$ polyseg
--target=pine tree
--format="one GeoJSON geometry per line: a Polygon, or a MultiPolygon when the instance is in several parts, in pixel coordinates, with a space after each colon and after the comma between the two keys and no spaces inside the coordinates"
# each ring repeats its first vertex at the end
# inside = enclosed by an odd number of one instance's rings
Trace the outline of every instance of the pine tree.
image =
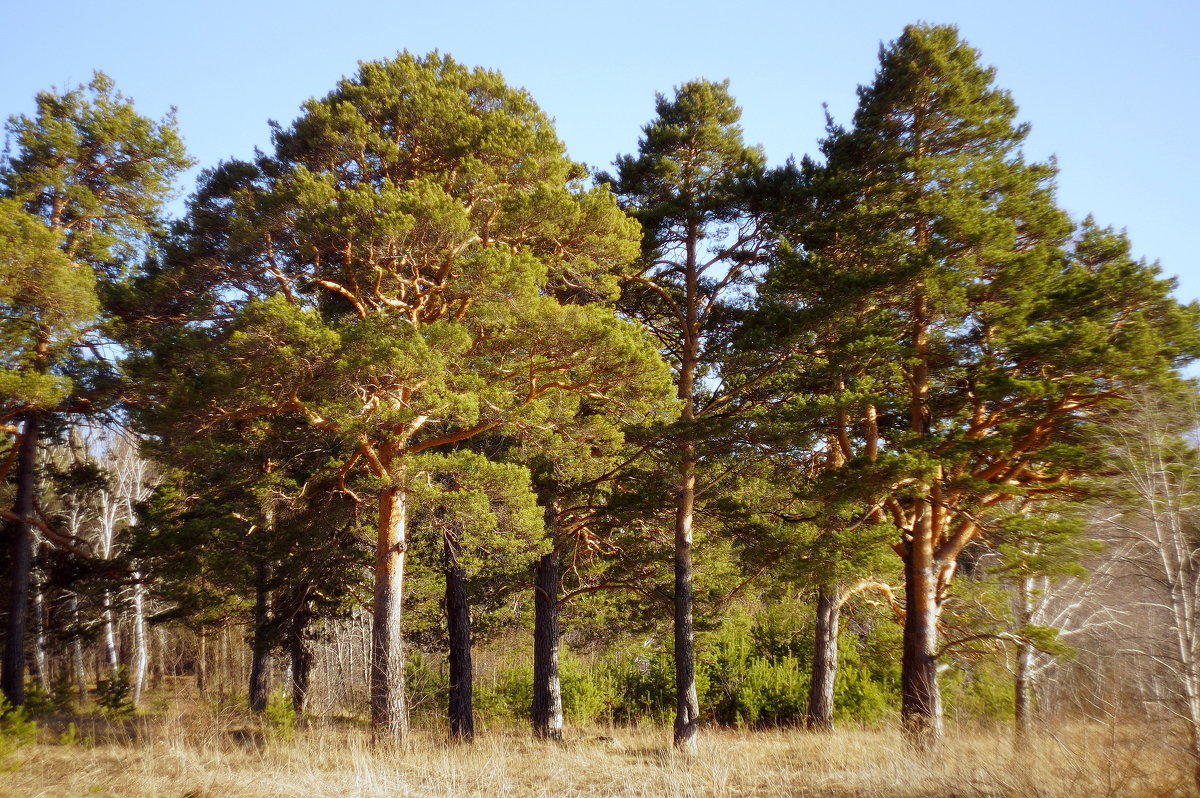
{"type": "Polygon", "coordinates": [[[150,246],[149,236],[160,228],[160,213],[176,175],[190,165],[171,113],[158,123],[139,115],[106,75],[98,72],[89,85],[60,93],[39,92],[35,117],[12,117],[6,126],[14,152],[0,167],[0,193],[5,231],[0,246],[22,248],[19,255],[9,250],[0,255],[4,271],[0,297],[11,310],[2,334],[9,346],[0,399],[0,416],[9,427],[18,418],[23,420],[17,459],[17,491],[3,683],[4,694],[16,705],[23,701],[25,603],[28,589],[36,459],[39,439],[48,414],[62,415],[95,410],[101,403],[102,388],[113,383],[112,364],[100,359],[99,310],[150,246]],[[34,232],[31,218],[45,228],[34,232]]]}
{"type": "Polygon", "coordinates": [[[444,589],[442,607],[446,622],[449,681],[448,724],[452,741],[470,742],[474,735],[472,647],[478,634],[477,617],[487,604],[493,610],[517,589],[525,587],[530,568],[545,552],[548,542],[544,534],[542,513],[531,488],[529,470],[519,465],[494,461],[479,453],[463,449],[445,454],[426,453],[413,458],[411,465],[415,478],[410,482],[414,515],[412,520],[414,557],[419,566],[423,554],[427,572],[440,574],[444,589]]]}
{"type": "Polygon", "coordinates": [[[191,232],[175,263],[146,283],[152,291],[174,281],[186,283],[199,313],[159,340],[153,368],[174,373],[162,389],[196,418],[231,420],[280,415],[342,439],[349,453],[336,468],[343,488],[377,512],[371,703],[372,725],[382,738],[401,739],[407,734],[401,619],[412,457],[501,427],[544,424],[556,414],[555,396],[569,393],[635,402],[647,389],[655,354],[634,325],[619,320],[601,301],[615,292],[617,274],[635,255],[635,229],[606,190],[581,188],[582,168],[566,159],[550,123],[525,92],[510,89],[496,72],[468,69],[446,57],[401,55],[390,61],[367,63],[323,99],[310,101],[291,128],[275,130],[275,154],[254,164],[232,163],[212,172],[191,206],[191,232]],[[372,490],[354,491],[349,478],[368,473],[372,490]]]}
{"type": "Polygon", "coordinates": [[[757,268],[772,245],[769,205],[765,200],[765,158],[758,148],[745,146],[738,123],[741,113],[724,83],[695,80],[677,88],[672,98],[657,95],[655,119],[644,127],[637,154],[619,157],[614,176],[602,175],[644,227],[642,274],[629,282],[623,302],[629,312],[648,326],[673,368],[681,411],[672,439],[675,497],[674,552],[675,574],[674,642],[677,695],[674,740],[677,747],[695,750],[700,713],[695,681],[693,559],[694,528],[698,467],[704,454],[701,427],[736,404],[742,381],[720,368],[733,327],[730,311],[742,304],[757,275],[757,268]]]}
{"type": "Polygon", "coordinates": [[[1196,308],[1179,308],[1155,270],[1109,251],[1094,257],[1096,232],[1086,224],[1073,256],[1064,251],[1072,227],[1053,201],[1053,165],[1026,163],[1019,148],[1029,128],[1015,122],[1017,107],[953,27],[916,25],[883,49],[875,81],[859,89],[859,105],[850,130],[831,125],[822,146],[825,164],[806,162],[807,214],[770,280],[773,297],[794,309],[792,341],[822,362],[828,434],[844,449],[847,476],[876,491],[870,514],[893,523],[900,535],[893,547],[905,563],[905,599],[902,714],[908,736],[926,746],[938,742],[942,729],[937,677],[938,619],[964,546],[985,530],[980,522],[985,510],[1014,496],[1067,491],[1072,478],[1088,470],[1080,429],[1113,409],[1124,385],[1141,380],[1170,379],[1170,369],[1196,351],[1196,308]]]}

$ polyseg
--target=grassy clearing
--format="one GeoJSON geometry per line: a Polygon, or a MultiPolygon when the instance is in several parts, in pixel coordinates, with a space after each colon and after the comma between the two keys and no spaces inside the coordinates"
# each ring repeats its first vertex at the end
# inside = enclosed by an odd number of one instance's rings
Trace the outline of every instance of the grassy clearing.
{"type": "Polygon", "coordinates": [[[197,705],[117,723],[96,719],[59,717],[42,723],[38,743],[21,748],[16,769],[0,773],[0,796],[16,798],[90,796],[205,798],[345,796],[447,797],[452,796],[640,796],[720,797],[949,798],[1028,796],[1043,798],[1191,795],[1189,777],[1180,753],[1159,737],[1133,727],[1073,726],[1035,739],[1027,755],[1015,756],[1003,732],[955,732],[937,756],[915,764],[895,729],[846,729],[827,737],[796,730],[706,730],[697,756],[679,756],[669,747],[669,732],[658,727],[576,730],[564,745],[536,743],[521,729],[494,729],[481,735],[474,745],[447,745],[440,731],[417,731],[409,749],[397,752],[372,749],[365,729],[357,721],[323,721],[305,725],[286,741],[243,713],[197,705]],[[75,722],[74,738],[66,725],[75,722]]]}

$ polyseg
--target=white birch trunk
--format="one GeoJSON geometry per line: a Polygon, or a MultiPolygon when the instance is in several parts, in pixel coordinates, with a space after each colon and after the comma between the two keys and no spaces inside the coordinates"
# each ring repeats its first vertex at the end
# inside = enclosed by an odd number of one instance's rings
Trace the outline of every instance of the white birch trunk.
{"type": "Polygon", "coordinates": [[[138,705],[144,688],[149,658],[149,652],[145,620],[145,589],[139,571],[134,571],[132,634],[133,638],[133,667],[130,675],[131,693],[131,700],[134,707],[138,705]]]}
{"type": "Polygon", "coordinates": [[[87,702],[87,679],[81,632],[81,617],[77,594],[72,592],[68,601],[69,610],[71,614],[73,628],[71,641],[72,659],[74,673],[80,708],[84,708],[87,702]]]}
{"type": "Polygon", "coordinates": [[[103,594],[102,607],[102,619],[104,634],[104,652],[105,662],[112,678],[116,679],[119,674],[120,663],[118,655],[117,640],[112,602],[111,591],[105,590],[103,594]]]}
{"type": "Polygon", "coordinates": [[[38,683],[44,693],[48,693],[50,689],[50,682],[47,670],[45,623],[45,605],[42,581],[39,577],[34,583],[33,600],[33,628],[34,666],[38,683]]]}

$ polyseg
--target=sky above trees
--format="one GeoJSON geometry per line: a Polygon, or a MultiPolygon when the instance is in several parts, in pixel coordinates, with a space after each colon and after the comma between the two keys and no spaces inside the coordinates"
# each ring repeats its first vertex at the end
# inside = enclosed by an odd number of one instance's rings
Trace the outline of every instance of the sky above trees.
{"type": "Polygon", "coordinates": [[[551,117],[573,157],[603,170],[617,153],[635,151],[640,127],[652,113],[654,95],[697,77],[731,80],[731,91],[746,111],[742,121],[748,143],[762,143],[771,162],[815,152],[824,127],[823,102],[838,122],[848,123],[856,103],[855,87],[873,79],[880,42],[892,41],[913,21],[957,24],[962,34],[997,71],[996,84],[1010,90],[1033,131],[1024,148],[1032,160],[1058,155],[1060,204],[1077,219],[1094,212],[1098,222],[1128,228],[1135,254],[1161,262],[1165,273],[1180,275],[1180,299],[1200,297],[1200,266],[1190,241],[1200,206],[1193,187],[1200,182],[1200,161],[1194,157],[1194,132],[1200,125],[1200,54],[1191,39],[1200,20],[1200,6],[1184,0],[1163,0],[1150,4],[1025,0],[1001,3],[871,1],[841,6],[749,0],[738,4],[708,0],[559,5],[521,0],[502,5],[471,0],[450,4],[345,0],[336,7],[312,0],[235,0],[153,5],[125,0],[97,4],[63,0],[51,13],[37,4],[11,4],[0,16],[9,35],[0,53],[0,114],[31,113],[36,91],[87,82],[96,68],[107,72],[145,115],[157,117],[176,104],[181,132],[202,167],[269,146],[268,118],[289,125],[305,99],[326,94],[340,76],[353,73],[359,61],[438,49],[465,63],[500,70],[511,85],[524,86],[551,117]]]}

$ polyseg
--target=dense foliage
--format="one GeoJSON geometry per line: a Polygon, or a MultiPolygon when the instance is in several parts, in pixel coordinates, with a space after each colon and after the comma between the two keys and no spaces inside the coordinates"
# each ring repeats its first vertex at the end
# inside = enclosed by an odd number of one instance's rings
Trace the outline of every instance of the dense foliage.
{"type": "Polygon", "coordinates": [[[481,719],[531,718],[535,735],[561,739],[564,714],[577,723],[673,720],[676,745],[693,748],[701,720],[751,726],[901,719],[912,740],[932,749],[943,718],[1028,717],[1040,663],[1069,653],[1070,613],[1049,611],[1056,590],[1079,590],[1089,562],[1104,556],[1084,521],[1114,458],[1104,435],[1140,389],[1187,393],[1179,369],[1200,353],[1200,309],[1171,298],[1172,282],[1132,255],[1127,238],[1087,218],[1076,226],[1055,203],[1053,164],[1027,163],[1016,105],[953,27],[913,25],[887,47],[848,127],[831,120],[818,156],[772,169],[760,149],[747,146],[728,84],[696,79],[659,98],[636,151],[590,182],[528,93],[438,53],[367,63],[272,134],[271,152],[208,167],[173,227],[160,218],[173,179],[187,164],[172,117],[150,122],[100,74],[89,87],[39,97],[38,117],[10,121],[10,154],[0,166],[0,469],[8,534],[4,693],[32,710],[92,699],[110,716],[135,711],[148,675],[189,674],[203,693],[236,670],[249,703],[278,735],[292,734],[296,712],[360,712],[380,741],[404,741],[410,717],[447,713],[452,736],[469,741],[481,719]],[[90,692],[85,650],[106,669],[90,692]],[[230,665],[240,641],[250,650],[244,667],[230,665]],[[271,682],[287,673],[290,707],[271,682]]]}

